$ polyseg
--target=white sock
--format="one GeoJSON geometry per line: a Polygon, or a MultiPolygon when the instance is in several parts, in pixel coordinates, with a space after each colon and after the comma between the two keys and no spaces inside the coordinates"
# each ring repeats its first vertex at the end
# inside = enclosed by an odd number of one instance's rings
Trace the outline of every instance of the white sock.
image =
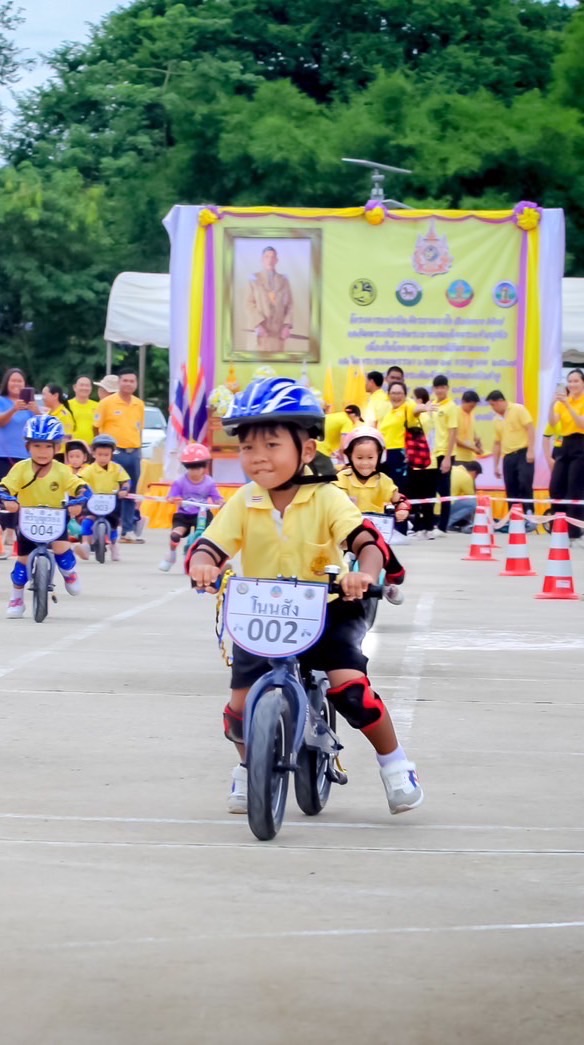
{"type": "Polygon", "coordinates": [[[388,754],[377,754],[377,760],[380,767],[383,767],[404,761],[407,761],[407,757],[403,748],[398,744],[397,748],[392,752],[388,754]]]}
{"type": "Polygon", "coordinates": [[[12,599],[17,600],[24,599],[24,589],[13,586],[13,594],[12,599]]]}

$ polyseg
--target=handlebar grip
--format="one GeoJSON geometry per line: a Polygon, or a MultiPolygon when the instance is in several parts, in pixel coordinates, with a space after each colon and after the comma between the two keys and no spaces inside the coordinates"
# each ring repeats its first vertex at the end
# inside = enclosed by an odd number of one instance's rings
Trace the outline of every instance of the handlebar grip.
{"type": "MultiPolygon", "coordinates": [[[[383,585],[376,584],[372,584],[361,597],[363,599],[383,599],[384,591],[383,585]]],[[[337,584],[331,585],[331,594],[341,595],[341,598],[344,594],[342,587],[337,584]]]]}

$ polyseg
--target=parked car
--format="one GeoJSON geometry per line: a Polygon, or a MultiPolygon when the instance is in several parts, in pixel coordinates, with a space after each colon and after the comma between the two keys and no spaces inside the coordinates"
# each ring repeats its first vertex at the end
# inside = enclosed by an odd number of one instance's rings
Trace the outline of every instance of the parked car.
{"type": "Polygon", "coordinates": [[[167,424],[166,418],[160,408],[155,406],[146,405],[145,410],[145,414],[144,429],[142,435],[142,454],[143,458],[150,459],[155,456],[158,458],[164,456],[164,448],[166,440],[167,424]]]}

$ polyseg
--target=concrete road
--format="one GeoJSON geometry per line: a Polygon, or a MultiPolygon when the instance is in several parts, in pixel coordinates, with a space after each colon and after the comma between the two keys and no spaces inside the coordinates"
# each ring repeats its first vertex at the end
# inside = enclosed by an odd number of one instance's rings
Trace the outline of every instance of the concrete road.
{"type": "MultiPolygon", "coordinates": [[[[286,1045],[298,1042],[421,1045],[581,1044],[584,1039],[584,686],[584,615],[582,602],[538,602],[548,538],[530,539],[539,578],[500,579],[499,565],[461,562],[469,539],[460,537],[399,549],[410,570],[404,607],[383,606],[369,643],[373,678],[395,715],[406,750],[417,761],[427,798],[421,810],[390,819],[372,751],[362,737],[343,728],[350,786],[334,789],[327,811],[315,821],[301,816],[291,796],[287,819],[276,842],[259,844],[251,836],[245,819],[227,815],[224,802],[234,756],[220,729],[227,677],[213,637],[214,600],[192,594],[180,574],[156,571],[166,535],[151,532],[144,547],[125,547],[120,565],[81,564],[84,595],[75,601],[64,594],[44,625],[0,620],[0,945],[1,1043],[8,1045],[286,1045]]],[[[574,566],[579,589],[584,592],[584,556],[579,551],[574,566]]],[[[3,593],[11,564],[0,563],[3,593]]]]}

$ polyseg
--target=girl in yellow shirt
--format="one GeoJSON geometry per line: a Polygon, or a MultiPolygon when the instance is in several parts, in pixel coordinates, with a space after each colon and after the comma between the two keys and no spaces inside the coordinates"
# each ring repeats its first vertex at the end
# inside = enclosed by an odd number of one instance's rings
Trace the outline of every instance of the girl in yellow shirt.
{"type": "Polygon", "coordinates": [[[406,428],[418,425],[417,416],[421,411],[421,407],[407,398],[407,387],[402,381],[395,381],[390,384],[388,391],[391,407],[379,423],[379,431],[383,437],[386,450],[386,456],[382,471],[391,478],[400,489],[404,489],[407,481],[408,471],[408,465],[405,450],[406,428]]]}
{"type": "MultiPolygon", "coordinates": [[[[64,430],[65,438],[57,448],[57,454],[64,455],[65,441],[72,437],[75,426],[75,420],[62,386],[52,383],[45,386],[42,391],[44,403],[48,410],[49,414],[57,419],[61,424],[64,430]]],[[[63,460],[62,455],[58,459],[63,460]]]]}
{"type": "MultiPolygon", "coordinates": [[[[562,438],[562,443],[558,450],[550,481],[550,495],[553,500],[571,499],[584,501],[584,372],[577,368],[569,372],[567,379],[567,390],[558,390],[549,412],[549,422],[562,438]]],[[[574,541],[578,541],[579,546],[584,547],[583,529],[569,523],[569,536],[574,541]]],[[[575,504],[568,507],[568,514],[577,519],[584,521],[584,505],[575,504]]],[[[565,510],[566,506],[559,505],[557,510],[565,510]]]]}

